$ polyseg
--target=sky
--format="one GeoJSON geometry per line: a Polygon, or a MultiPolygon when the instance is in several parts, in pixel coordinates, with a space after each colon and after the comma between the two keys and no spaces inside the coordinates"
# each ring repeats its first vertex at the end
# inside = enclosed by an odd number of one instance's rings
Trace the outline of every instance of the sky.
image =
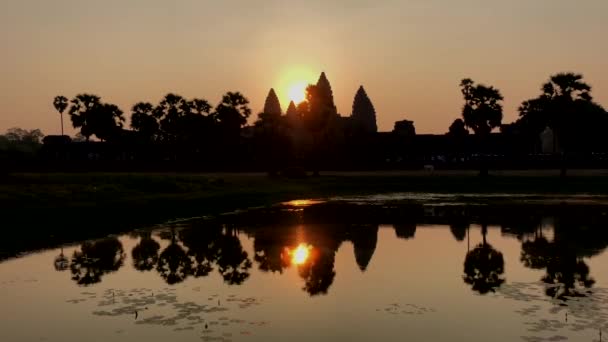
{"type": "Polygon", "coordinates": [[[380,131],[390,131],[397,120],[413,120],[418,133],[445,133],[453,120],[460,116],[463,101],[458,86],[462,77],[497,87],[505,97],[503,123],[516,120],[518,106],[523,100],[537,96],[541,85],[552,74],[564,71],[581,72],[593,89],[592,94],[597,102],[608,108],[608,1],[602,0],[269,0],[0,0],[0,133],[11,127],[39,128],[46,134],[60,133],[60,120],[52,105],[53,96],[63,95],[69,98],[84,92],[100,95],[103,101],[116,104],[129,116],[132,105],[140,101],[158,102],[168,91],[190,98],[204,98],[215,105],[226,91],[240,91],[250,99],[255,119],[270,88],[275,88],[285,111],[290,87],[304,82],[313,83],[324,70],[331,82],[339,114],[350,116],[355,91],[363,84],[375,107],[380,131]]]}

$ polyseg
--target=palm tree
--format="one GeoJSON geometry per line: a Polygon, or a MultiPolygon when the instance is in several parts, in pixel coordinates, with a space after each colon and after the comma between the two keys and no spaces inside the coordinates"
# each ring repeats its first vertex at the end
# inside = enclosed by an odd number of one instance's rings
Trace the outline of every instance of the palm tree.
{"type": "Polygon", "coordinates": [[[123,113],[116,105],[103,103],[97,109],[90,118],[90,123],[95,134],[100,140],[105,141],[116,137],[121,129],[123,128],[123,123],[125,120],[123,113]]]}
{"type": "Polygon", "coordinates": [[[542,95],[537,100],[551,122],[547,124],[552,126],[562,147],[562,166],[560,172],[561,177],[566,177],[566,169],[567,153],[572,150],[575,144],[579,144],[588,138],[598,134],[602,137],[604,133],[602,129],[593,134],[593,128],[600,128],[597,126],[604,126],[607,115],[601,106],[594,103],[591,94],[591,87],[582,80],[583,76],[579,74],[569,73],[558,73],[542,86],[542,95]],[[602,117],[604,120],[594,121],[602,117]]]}
{"type": "Polygon", "coordinates": [[[229,138],[233,138],[238,137],[240,128],[247,123],[247,119],[251,113],[251,109],[248,107],[249,101],[244,95],[239,92],[227,92],[222,98],[222,100],[215,110],[213,117],[220,125],[229,138]]]}
{"type": "Polygon", "coordinates": [[[608,122],[608,114],[600,105],[594,102],[591,93],[591,86],[584,82],[582,75],[573,73],[559,73],[552,76],[541,88],[542,93],[536,98],[524,101],[519,108],[520,117],[515,123],[518,129],[526,134],[530,138],[536,140],[541,132],[549,126],[555,134],[558,149],[561,150],[562,162],[560,173],[562,177],[566,176],[567,163],[567,155],[573,150],[583,148],[588,152],[598,144],[603,144],[604,128],[608,122]]]}
{"type": "Polygon", "coordinates": [[[63,137],[64,133],[63,116],[63,112],[65,111],[68,106],[68,100],[66,97],[62,96],[56,96],[54,99],[53,104],[56,110],[60,113],[61,121],[61,134],[63,137]]]}
{"type": "MultiPolygon", "coordinates": [[[[463,119],[466,126],[472,129],[479,138],[483,150],[486,145],[488,137],[493,129],[500,126],[503,117],[501,101],[504,99],[499,90],[491,86],[486,86],[482,84],[476,85],[472,79],[462,79],[460,86],[465,102],[462,112],[463,119]]],[[[481,158],[480,176],[486,176],[488,171],[484,155],[481,158]]]]}
{"type": "Polygon", "coordinates": [[[550,77],[549,81],[542,85],[543,95],[550,99],[564,99],[568,101],[575,101],[579,100],[588,101],[592,101],[592,96],[590,95],[591,87],[586,83],[582,81],[583,77],[581,74],[567,73],[559,73],[550,77]]]}
{"type": "Polygon", "coordinates": [[[150,103],[139,102],[135,104],[132,108],[131,123],[131,128],[138,132],[142,138],[148,142],[152,141],[159,136],[159,124],[156,117],[154,115],[154,106],[150,103]]]}
{"type": "Polygon", "coordinates": [[[153,114],[159,120],[160,128],[163,134],[163,138],[168,141],[174,142],[180,134],[179,123],[180,125],[180,119],[184,117],[188,110],[188,100],[179,95],[168,93],[154,109],[153,114]]]}

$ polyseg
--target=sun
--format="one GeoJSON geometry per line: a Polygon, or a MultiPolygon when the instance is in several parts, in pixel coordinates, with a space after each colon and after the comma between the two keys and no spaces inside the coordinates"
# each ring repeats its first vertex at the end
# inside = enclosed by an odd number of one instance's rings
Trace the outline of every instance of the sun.
{"type": "Polygon", "coordinates": [[[289,100],[293,101],[296,105],[304,101],[306,97],[306,92],[307,82],[303,81],[299,81],[289,86],[288,90],[288,94],[289,100]]]}
{"type": "Polygon", "coordinates": [[[300,65],[287,65],[277,69],[276,79],[274,80],[275,89],[284,109],[286,109],[289,102],[293,101],[296,105],[306,100],[306,89],[309,84],[314,84],[319,75],[306,66],[300,65]]]}

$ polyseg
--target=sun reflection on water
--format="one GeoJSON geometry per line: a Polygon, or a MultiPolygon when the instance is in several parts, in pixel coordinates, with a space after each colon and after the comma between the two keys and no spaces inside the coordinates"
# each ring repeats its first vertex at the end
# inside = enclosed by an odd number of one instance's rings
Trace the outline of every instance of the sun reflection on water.
{"type": "Polygon", "coordinates": [[[312,250],[312,246],[302,243],[301,242],[296,248],[289,251],[289,255],[291,256],[291,260],[292,264],[297,265],[302,265],[306,263],[309,258],[311,250],[312,250]]]}
{"type": "Polygon", "coordinates": [[[284,203],[285,205],[299,207],[304,207],[316,204],[322,203],[322,201],[316,200],[307,199],[304,199],[300,200],[294,200],[287,202],[284,203]]]}

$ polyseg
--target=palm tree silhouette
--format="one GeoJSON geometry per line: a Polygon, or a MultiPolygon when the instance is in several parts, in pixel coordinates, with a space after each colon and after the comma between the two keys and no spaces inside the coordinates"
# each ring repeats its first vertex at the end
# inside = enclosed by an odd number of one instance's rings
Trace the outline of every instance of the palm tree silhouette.
{"type": "MultiPolygon", "coordinates": [[[[503,116],[501,102],[503,98],[499,90],[491,86],[486,86],[482,84],[476,84],[472,79],[462,79],[460,86],[465,102],[462,113],[465,125],[473,130],[480,140],[481,147],[485,149],[486,140],[494,128],[500,126],[503,116]]],[[[485,159],[485,156],[481,156],[480,176],[487,176],[488,170],[485,159]]]]}
{"type": "Polygon", "coordinates": [[[53,104],[54,108],[60,113],[61,121],[61,134],[63,137],[64,133],[63,114],[66,109],[68,106],[68,100],[66,97],[62,96],[56,96],[54,99],[53,104]]]}

